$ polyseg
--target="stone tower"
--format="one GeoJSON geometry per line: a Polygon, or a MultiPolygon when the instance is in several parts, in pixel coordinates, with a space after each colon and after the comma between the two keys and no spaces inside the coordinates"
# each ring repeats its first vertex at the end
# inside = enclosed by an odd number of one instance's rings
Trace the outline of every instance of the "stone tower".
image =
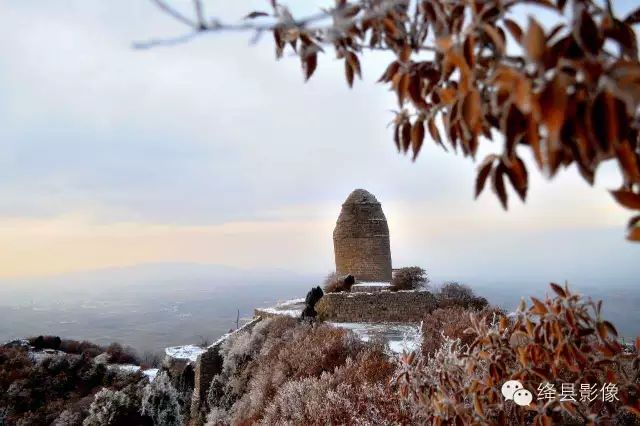
{"type": "Polygon", "coordinates": [[[336,268],[338,275],[352,274],[359,281],[391,282],[392,276],[392,270],[389,231],[387,222],[381,206],[376,197],[364,189],[356,189],[348,197],[343,205],[333,234],[336,268]]]}

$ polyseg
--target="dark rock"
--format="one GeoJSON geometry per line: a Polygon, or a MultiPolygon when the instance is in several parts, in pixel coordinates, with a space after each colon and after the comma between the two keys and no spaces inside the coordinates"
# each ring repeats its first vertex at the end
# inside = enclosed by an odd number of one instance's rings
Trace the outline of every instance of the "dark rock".
{"type": "Polygon", "coordinates": [[[302,318],[315,318],[317,314],[315,310],[315,306],[320,299],[324,296],[323,290],[319,287],[312,288],[307,294],[305,300],[305,307],[302,313],[302,318]]]}

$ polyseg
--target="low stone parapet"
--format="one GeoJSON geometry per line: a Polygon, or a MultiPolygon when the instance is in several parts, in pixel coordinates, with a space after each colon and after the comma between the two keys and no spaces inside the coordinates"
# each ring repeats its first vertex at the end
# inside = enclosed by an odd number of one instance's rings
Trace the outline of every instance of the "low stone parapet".
{"type": "Polygon", "coordinates": [[[386,291],[390,291],[392,287],[391,283],[387,282],[363,282],[355,284],[351,287],[351,292],[376,293],[386,291]]]}
{"type": "Polygon", "coordinates": [[[342,293],[328,293],[318,303],[315,308],[318,313],[319,319],[328,321],[341,322],[420,322],[426,314],[432,312],[437,306],[437,301],[433,294],[427,291],[400,291],[396,292],[389,292],[367,293],[362,292],[342,293]]]}
{"type": "Polygon", "coordinates": [[[261,317],[257,317],[236,330],[223,336],[211,345],[202,353],[197,358],[195,365],[195,381],[191,404],[191,424],[202,424],[201,420],[205,417],[208,409],[205,402],[207,392],[214,376],[222,371],[223,359],[220,353],[220,347],[229,337],[239,332],[251,330],[261,319],[261,317]]]}

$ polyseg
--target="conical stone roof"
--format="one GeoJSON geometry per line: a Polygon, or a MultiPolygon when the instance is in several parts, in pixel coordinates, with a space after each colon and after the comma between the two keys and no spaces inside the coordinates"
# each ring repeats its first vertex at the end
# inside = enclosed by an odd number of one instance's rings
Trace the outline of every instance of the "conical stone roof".
{"type": "Polygon", "coordinates": [[[336,272],[340,275],[354,275],[357,281],[391,282],[392,274],[389,232],[387,221],[381,206],[374,195],[363,189],[356,189],[348,196],[343,205],[333,233],[336,268],[336,272]]]}

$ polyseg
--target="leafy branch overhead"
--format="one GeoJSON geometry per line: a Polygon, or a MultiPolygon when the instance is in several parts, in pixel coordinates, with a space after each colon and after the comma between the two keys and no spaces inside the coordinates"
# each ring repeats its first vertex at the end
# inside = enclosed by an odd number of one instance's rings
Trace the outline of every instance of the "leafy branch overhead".
{"type": "Polygon", "coordinates": [[[285,4],[270,0],[270,10],[250,12],[241,24],[230,25],[205,17],[200,0],[194,0],[194,19],[182,14],[160,0],[151,0],[172,16],[192,28],[190,35],[174,40],[154,41],[143,46],[183,41],[202,33],[225,30],[255,31],[257,35],[267,32],[273,33],[277,58],[289,49],[300,58],[305,79],[312,78],[320,55],[330,45],[344,63],[345,77],[349,87],[362,73],[362,56],[367,49],[391,52],[393,57],[380,80],[396,93],[400,109],[394,117],[394,142],[398,150],[417,158],[427,136],[444,149],[451,148],[475,159],[480,143],[495,140],[502,141],[500,151],[485,158],[479,166],[475,189],[477,197],[489,182],[504,208],[508,206],[507,185],[524,201],[528,187],[528,169],[521,156],[523,147],[531,150],[537,167],[548,177],[553,177],[560,168],[575,164],[582,177],[592,185],[599,165],[606,160],[615,160],[622,177],[622,186],[611,193],[618,203],[636,213],[629,223],[629,240],[640,241],[640,66],[638,59],[638,38],[632,27],[640,22],[640,8],[626,16],[615,16],[610,0],[602,6],[592,0],[447,0],[362,0],[358,1],[336,0],[335,6],[303,19],[294,18],[285,4]],[[516,23],[514,9],[524,4],[532,13],[544,8],[557,16],[556,25],[546,29],[531,15],[526,23],[516,23]]]}

